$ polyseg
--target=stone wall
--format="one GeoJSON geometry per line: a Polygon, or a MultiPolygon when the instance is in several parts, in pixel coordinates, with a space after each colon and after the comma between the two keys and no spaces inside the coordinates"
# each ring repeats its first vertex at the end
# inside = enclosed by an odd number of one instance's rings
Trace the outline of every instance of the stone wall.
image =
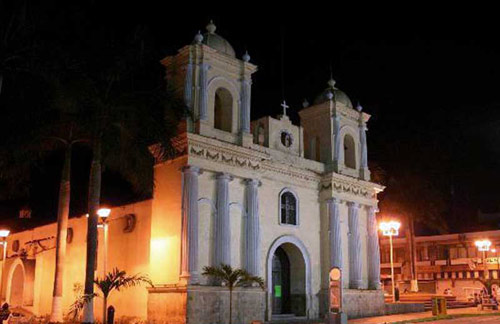
{"type": "MultiPolygon", "coordinates": [[[[188,288],[184,287],[173,287],[153,288],[149,289],[148,308],[148,322],[152,324],[223,324],[229,322],[229,292],[227,288],[223,287],[201,286],[189,286],[188,288]]],[[[264,321],[265,311],[265,292],[258,288],[235,288],[233,292],[233,306],[232,323],[237,324],[247,324],[254,320],[264,321]]]]}
{"type": "Polygon", "coordinates": [[[359,290],[343,289],[343,309],[350,319],[364,317],[381,315],[385,315],[385,305],[383,292],[380,290],[359,290]]]}

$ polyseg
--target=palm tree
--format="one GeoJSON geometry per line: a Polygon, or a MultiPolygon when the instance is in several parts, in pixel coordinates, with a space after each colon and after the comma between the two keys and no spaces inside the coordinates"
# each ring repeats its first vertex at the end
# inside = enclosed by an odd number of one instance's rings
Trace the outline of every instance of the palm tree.
{"type": "Polygon", "coordinates": [[[143,275],[137,274],[131,276],[127,275],[125,271],[114,268],[112,272],[109,272],[103,279],[97,278],[95,281],[95,283],[101,292],[103,296],[103,319],[102,323],[105,324],[107,319],[107,300],[110,294],[114,290],[119,291],[131,287],[138,286],[144,283],[149,284],[152,288],[153,285],[149,277],[143,275]]]}
{"type": "Polygon", "coordinates": [[[243,269],[233,269],[230,265],[222,264],[221,263],[220,267],[208,266],[204,266],[202,275],[210,277],[220,282],[224,285],[228,287],[229,291],[229,324],[233,323],[232,322],[232,293],[234,288],[239,286],[243,286],[250,285],[254,283],[258,284],[264,290],[264,280],[260,277],[252,275],[243,269]]]}
{"type": "MultiPolygon", "coordinates": [[[[174,96],[174,92],[158,79],[152,80],[153,84],[145,83],[142,73],[150,67],[160,67],[156,55],[148,52],[140,33],[135,33],[132,42],[119,49],[113,48],[106,51],[118,54],[110,56],[111,62],[107,62],[99,55],[91,55],[92,60],[99,59],[89,64],[92,68],[87,68],[82,74],[85,79],[81,102],[85,104],[91,126],[92,134],[91,138],[92,158],[89,183],[87,251],[85,287],[85,295],[92,296],[94,291],[94,275],[97,244],[97,213],[100,203],[102,182],[101,177],[104,166],[118,173],[130,183],[137,193],[151,195],[153,184],[153,167],[154,159],[149,149],[153,144],[157,144],[155,154],[168,157],[177,154],[170,141],[176,136],[179,123],[186,113],[186,107],[174,96]]],[[[84,310],[84,323],[94,323],[93,303],[86,303],[84,310]]]]}
{"type": "MultiPolygon", "coordinates": [[[[18,97],[11,97],[7,94],[10,100],[6,100],[4,108],[9,111],[0,125],[6,136],[1,136],[6,140],[0,148],[0,168],[5,172],[0,172],[0,187],[5,187],[9,191],[19,191],[16,196],[21,197],[27,196],[27,192],[17,188],[26,188],[32,168],[49,155],[63,153],[63,160],[58,200],[57,219],[56,260],[53,291],[52,309],[50,319],[50,323],[63,323],[62,300],[63,278],[66,249],[66,240],[69,214],[71,185],[71,158],[74,145],[80,142],[86,141],[85,126],[78,122],[81,116],[73,97],[69,95],[65,80],[68,76],[51,70],[55,67],[47,65],[31,71],[30,79],[35,76],[41,87],[46,91],[43,98],[34,95],[32,100],[40,103],[36,112],[28,111],[29,107],[20,102],[18,97]]],[[[55,70],[62,70],[62,65],[55,70]]]]}

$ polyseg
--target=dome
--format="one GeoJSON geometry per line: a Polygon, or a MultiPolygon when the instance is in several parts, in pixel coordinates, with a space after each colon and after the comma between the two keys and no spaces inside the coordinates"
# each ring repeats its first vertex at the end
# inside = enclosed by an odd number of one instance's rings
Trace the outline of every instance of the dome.
{"type": "Polygon", "coordinates": [[[341,103],[350,108],[354,108],[353,107],[352,103],[349,97],[344,92],[340,90],[335,87],[335,82],[332,78],[328,82],[328,87],[319,95],[315,98],[314,103],[315,104],[320,104],[325,102],[329,100],[328,98],[328,94],[332,92],[334,100],[337,102],[341,103]]]}
{"type": "Polygon", "coordinates": [[[220,52],[235,58],[235,52],[233,48],[227,40],[215,33],[216,27],[212,21],[206,26],[207,32],[203,36],[202,43],[220,52]]]}

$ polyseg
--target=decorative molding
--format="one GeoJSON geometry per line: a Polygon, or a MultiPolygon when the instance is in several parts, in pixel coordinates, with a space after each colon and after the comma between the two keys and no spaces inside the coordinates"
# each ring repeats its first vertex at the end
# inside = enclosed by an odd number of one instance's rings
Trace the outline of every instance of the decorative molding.
{"type": "Polygon", "coordinates": [[[328,182],[324,182],[320,184],[320,191],[333,189],[333,192],[350,194],[366,198],[376,198],[376,191],[371,188],[363,186],[353,183],[347,181],[343,181],[338,179],[332,179],[328,182]]]}

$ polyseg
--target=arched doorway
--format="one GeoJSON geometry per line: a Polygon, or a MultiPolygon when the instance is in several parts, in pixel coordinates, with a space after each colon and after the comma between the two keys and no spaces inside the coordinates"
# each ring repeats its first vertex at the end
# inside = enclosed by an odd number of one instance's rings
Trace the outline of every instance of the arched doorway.
{"type": "Polygon", "coordinates": [[[23,306],[24,284],[24,271],[22,265],[19,264],[15,266],[14,271],[12,275],[10,292],[9,299],[11,306],[16,307],[23,306]]]}
{"type": "Polygon", "coordinates": [[[288,257],[286,253],[282,247],[278,247],[274,255],[272,263],[272,276],[273,298],[272,306],[273,306],[272,314],[286,314],[290,313],[290,263],[288,257]]]}
{"type": "Polygon", "coordinates": [[[300,240],[293,236],[282,236],[275,241],[270,248],[267,260],[267,266],[268,270],[267,274],[268,290],[268,320],[275,316],[285,315],[296,316],[304,316],[309,317],[310,302],[311,278],[310,265],[309,256],[305,247],[300,240]]]}

